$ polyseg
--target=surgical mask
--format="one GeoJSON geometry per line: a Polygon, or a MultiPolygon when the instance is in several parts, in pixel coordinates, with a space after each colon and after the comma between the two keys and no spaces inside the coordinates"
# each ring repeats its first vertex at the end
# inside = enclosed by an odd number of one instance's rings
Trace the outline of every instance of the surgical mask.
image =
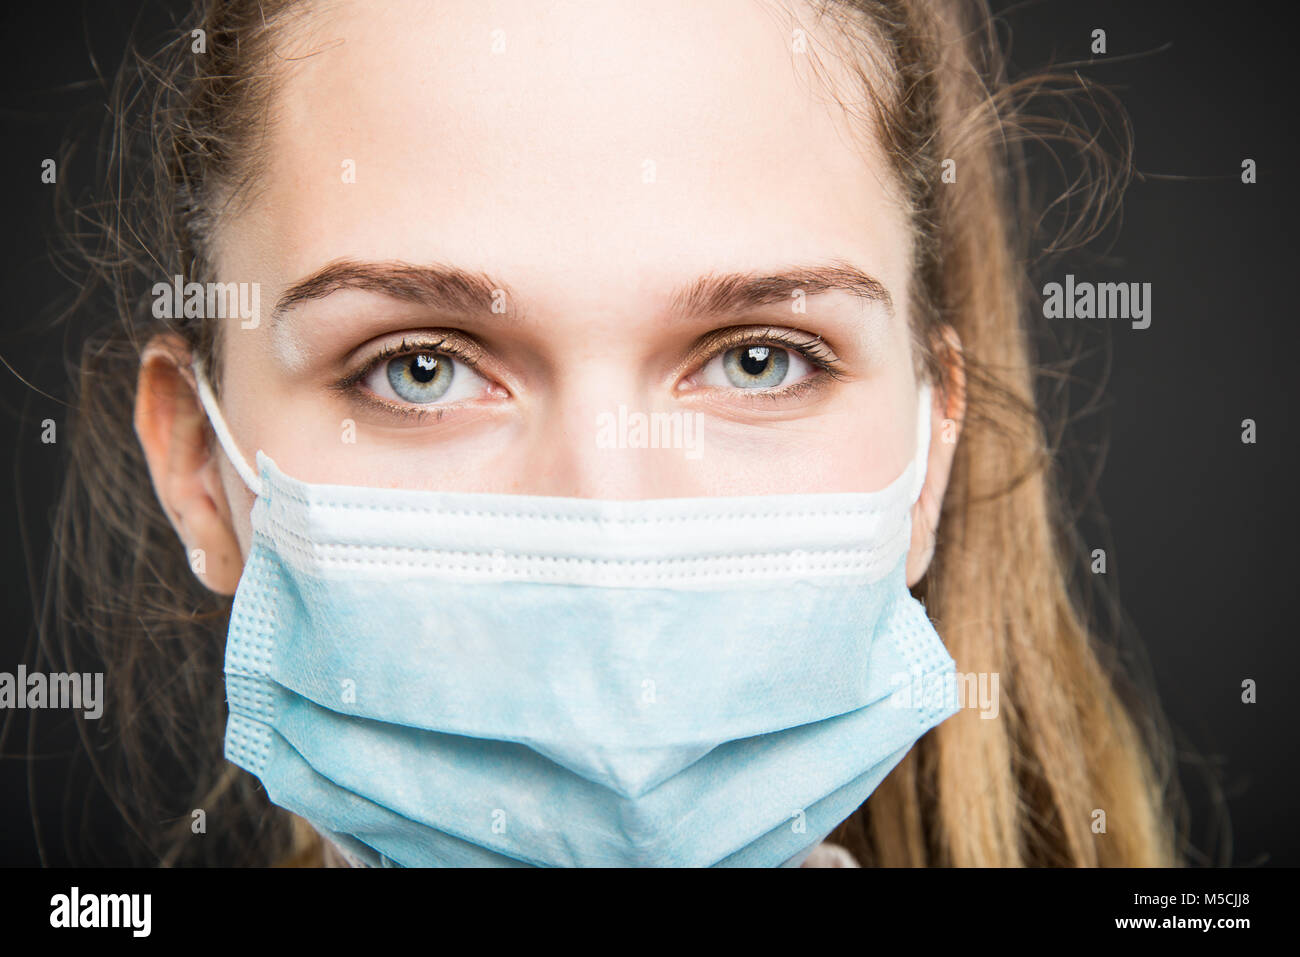
{"type": "Polygon", "coordinates": [[[262,781],[271,801],[305,818],[355,864],[375,866],[795,866],[870,795],[922,734],[958,710],[951,700],[916,700],[894,692],[919,680],[950,688],[955,664],[904,580],[912,508],[923,483],[930,425],[929,387],[921,390],[915,457],[895,481],[878,492],[615,501],[308,484],[285,474],[260,450],[253,471],[236,446],[198,365],[199,394],[221,445],[256,498],[251,514],[252,543],[233,603],[224,666],[229,710],[224,753],[262,781]]]}

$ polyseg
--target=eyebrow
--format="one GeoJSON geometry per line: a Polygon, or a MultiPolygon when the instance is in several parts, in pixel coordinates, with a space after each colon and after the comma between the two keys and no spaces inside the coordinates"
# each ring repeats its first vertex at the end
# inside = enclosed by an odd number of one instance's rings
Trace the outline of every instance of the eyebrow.
{"type": "MultiPolygon", "coordinates": [[[[399,262],[361,262],[340,258],[290,286],[278,300],[271,314],[272,324],[299,303],[322,299],[340,290],[351,289],[375,292],[403,301],[417,303],[447,311],[468,314],[491,313],[494,297],[504,293],[507,313],[517,315],[516,302],[507,285],[493,281],[489,276],[443,265],[415,265],[399,262]]],[[[707,273],[678,291],[670,300],[672,312],[680,317],[737,313],[790,300],[801,290],[806,297],[840,290],[873,302],[881,302],[892,315],[894,302],[884,284],[846,261],[836,260],[825,265],[798,267],[772,273],[756,272],[707,273]]]]}
{"type": "Polygon", "coordinates": [[[507,305],[514,301],[507,286],[493,282],[487,275],[440,265],[420,266],[399,262],[362,262],[340,258],[329,263],[314,273],[290,286],[277,301],[271,316],[272,324],[299,303],[322,299],[338,291],[352,289],[375,292],[403,301],[436,306],[449,311],[471,314],[490,311],[496,293],[505,293],[507,305]]]}
{"type": "Polygon", "coordinates": [[[883,304],[893,314],[893,300],[883,283],[845,261],[836,261],[826,265],[797,268],[774,273],[711,273],[699,278],[673,298],[673,311],[683,315],[711,315],[741,312],[760,307],[789,301],[801,290],[806,297],[836,291],[847,292],[866,300],[883,304]]]}

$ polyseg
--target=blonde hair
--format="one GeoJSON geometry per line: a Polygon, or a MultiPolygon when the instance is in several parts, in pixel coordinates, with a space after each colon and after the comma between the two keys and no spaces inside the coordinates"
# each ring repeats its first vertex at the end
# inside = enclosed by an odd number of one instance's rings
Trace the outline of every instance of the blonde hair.
{"type": "Polygon", "coordinates": [[[1002,693],[998,721],[966,707],[920,740],[863,806],[831,836],[866,863],[907,866],[1167,866],[1179,863],[1179,803],[1169,735],[1150,691],[1126,707],[1117,690],[1125,680],[1108,651],[1091,637],[1067,584],[1081,554],[1056,498],[1050,455],[1036,410],[1027,323],[1032,296],[1025,268],[1028,212],[1017,144],[1027,137],[1055,137],[1092,153],[1110,179],[1093,179],[1087,209],[1097,227],[1107,197],[1123,188],[1129,156],[1106,157],[1086,131],[1016,111],[1029,96],[1075,89],[1096,96],[1081,80],[1043,75],[1007,84],[991,17],[983,4],[944,0],[823,4],[857,16],[869,39],[867,59],[884,52],[872,75],[893,77],[893,90],[871,95],[873,121],[908,195],[918,239],[914,267],[917,339],[937,382],[951,376],[944,326],[958,333],[965,371],[966,413],[944,502],[932,562],[917,589],[960,672],[999,676],[1002,693]],[[956,183],[943,183],[943,160],[959,173],[956,183]]]}
{"type": "MultiPolygon", "coordinates": [[[[862,73],[870,123],[909,202],[914,236],[913,321],[918,360],[941,387],[952,386],[951,327],[960,339],[967,409],[929,571],[917,588],[961,672],[998,674],[1003,692],[998,721],[966,708],[922,738],[864,805],[830,836],[864,863],[883,865],[1166,865],[1178,861],[1168,737],[1151,697],[1121,701],[1122,675],[1086,626],[1068,586],[1074,548],[1054,492],[1050,455],[1036,414],[1021,222],[1025,209],[1013,129],[1017,94],[1051,81],[1006,84],[987,8],[964,0],[826,0],[818,12],[839,29],[862,73]],[[941,183],[944,159],[954,160],[958,184],[941,183]],[[1097,810],[1105,811],[1105,832],[1093,830],[1097,810]]],[[[156,862],[328,864],[329,851],[305,822],[268,802],[254,780],[222,759],[221,650],[231,602],[199,587],[154,494],[131,424],[130,406],[142,344],[159,331],[178,332],[211,367],[216,330],[201,319],[154,320],[141,293],[160,275],[210,279],[211,210],[252,179],[258,154],[250,145],[272,81],[270,43],[310,5],[292,0],[199,0],[181,39],[119,78],[114,136],[105,183],[127,185],[101,206],[101,245],[87,252],[93,281],[112,295],[116,321],[94,331],[82,355],[71,430],[72,462],[55,519],[51,585],[42,620],[43,649],[69,662],[89,643],[125,702],[118,762],[99,757],[103,777],[130,820],[140,848],[156,862]],[[182,810],[197,807],[228,823],[219,840],[192,841],[182,810]],[[150,772],[158,749],[187,761],[185,781],[171,791],[150,772]],[[188,56],[188,26],[206,30],[207,56],[188,56]],[[148,143],[152,164],[140,164],[123,144],[148,143]],[[143,110],[143,122],[132,128],[129,109],[143,110]]],[[[69,315],[93,301],[90,283],[69,315]]]]}

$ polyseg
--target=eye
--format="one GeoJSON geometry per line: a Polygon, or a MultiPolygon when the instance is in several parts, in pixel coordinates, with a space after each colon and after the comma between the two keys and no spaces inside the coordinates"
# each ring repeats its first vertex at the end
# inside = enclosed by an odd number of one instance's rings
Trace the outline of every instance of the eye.
{"type": "Polygon", "coordinates": [[[754,343],[726,350],[708,361],[698,374],[699,384],[710,387],[752,390],[771,389],[793,384],[805,378],[815,370],[812,364],[799,353],[773,345],[754,343]]]}
{"type": "Polygon", "coordinates": [[[379,361],[366,374],[362,381],[366,388],[382,398],[420,405],[436,403],[445,404],[483,393],[490,384],[464,362],[445,352],[424,350],[379,361]]]}

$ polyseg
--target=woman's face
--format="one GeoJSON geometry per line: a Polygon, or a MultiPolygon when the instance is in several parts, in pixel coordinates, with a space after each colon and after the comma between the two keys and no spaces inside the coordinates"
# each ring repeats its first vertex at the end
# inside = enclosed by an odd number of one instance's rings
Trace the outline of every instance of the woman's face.
{"type": "MultiPolygon", "coordinates": [[[[261,449],[288,475],[310,482],[607,499],[873,491],[897,478],[913,454],[918,390],[909,330],[909,233],[885,163],[831,93],[860,97],[826,48],[831,28],[755,0],[537,4],[526,0],[332,4],[281,37],[281,72],[264,141],[268,160],[249,200],[220,225],[215,253],[221,281],[260,283],[261,312],[255,329],[224,319],[222,407],[247,459],[261,449]],[[808,31],[807,53],[795,50],[798,26],[808,31]]],[[[246,555],[252,497],[223,459],[217,507],[246,555]]],[[[932,440],[929,497],[940,499],[953,447],[932,440]]]]}

